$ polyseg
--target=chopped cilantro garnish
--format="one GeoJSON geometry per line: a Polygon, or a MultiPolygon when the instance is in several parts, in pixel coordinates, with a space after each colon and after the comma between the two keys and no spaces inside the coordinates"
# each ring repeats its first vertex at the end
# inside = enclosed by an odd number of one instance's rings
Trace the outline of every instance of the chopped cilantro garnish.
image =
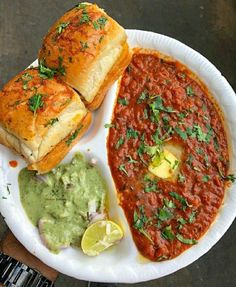
{"type": "Polygon", "coordinates": [[[65,73],[65,68],[66,67],[62,66],[63,61],[63,57],[59,56],[58,59],[59,66],[58,67],[56,71],[58,71],[56,72],[62,75],[65,76],[66,72],[65,73]]]}
{"type": "Polygon", "coordinates": [[[204,133],[199,125],[194,125],[194,129],[193,127],[194,132],[196,132],[196,136],[198,141],[203,142],[209,143],[212,135],[213,133],[212,127],[208,126],[208,132],[206,133],[204,133]]]}
{"type": "Polygon", "coordinates": [[[172,228],[170,224],[169,226],[167,226],[162,230],[161,234],[164,239],[169,240],[173,240],[175,237],[174,233],[172,232],[172,228]]]}
{"type": "Polygon", "coordinates": [[[191,86],[187,86],[186,89],[186,91],[187,95],[192,96],[194,95],[194,92],[191,86]]]}
{"type": "Polygon", "coordinates": [[[216,135],[213,139],[213,142],[215,150],[218,151],[220,146],[219,147],[219,143],[217,138],[216,135]]]}
{"type": "Polygon", "coordinates": [[[187,223],[187,221],[182,217],[180,218],[178,218],[177,221],[183,225],[187,223]]]}
{"type": "Polygon", "coordinates": [[[190,207],[190,206],[186,199],[182,196],[175,192],[170,192],[169,194],[174,198],[180,202],[183,206],[184,207],[190,207]]]}
{"type": "Polygon", "coordinates": [[[91,20],[89,15],[86,11],[85,9],[84,9],[81,16],[80,20],[80,24],[82,24],[86,23],[86,24],[90,22],[91,20]]]}
{"type": "Polygon", "coordinates": [[[166,207],[171,208],[176,208],[176,206],[172,200],[167,200],[169,199],[165,198],[163,200],[166,207]]]}
{"type": "Polygon", "coordinates": [[[183,113],[179,113],[178,116],[180,119],[184,119],[187,115],[188,114],[183,113]]]}
{"type": "Polygon", "coordinates": [[[80,51],[83,52],[87,49],[89,48],[88,43],[86,42],[80,41],[81,46],[80,51]]]}
{"type": "Polygon", "coordinates": [[[98,24],[100,29],[103,29],[105,27],[106,23],[108,20],[105,16],[101,16],[97,21],[98,24]]]}
{"type": "Polygon", "coordinates": [[[196,151],[198,154],[203,155],[204,155],[204,153],[203,149],[199,148],[197,148],[196,151]]]}
{"type": "Polygon", "coordinates": [[[77,9],[84,9],[88,6],[87,5],[86,3],[80,3],[75,6],[77,9]]]}
{"type": "Polygon", "coordinates": [[[44,65],[44,61],[40,61],[39,64],[39,76],[44,79],[49,79],[53,78],[57,71],[55,70],[57,69],[51,69],[47,67],[44,65]]]}
{"type": "Polygon", "coordinates": [[[62,23],[59,24],[56,29],[57,29],[57,32],[59,36],[67,27],[70,23],[69,20],[68,22],[62,23]]]}
{"type": "Polygon", "coordinates": [[[49,120],[47,124],[47,126],[50,125],[52,126],[53,125],[60,120],[57,119],[59,118],[53,118],[49,120]]]}
{"type": "Polygon", "coordinates": [[[28,89],[28,83],[31,79],[32,81],[33,76],[26,72],[27,73],[24,73],[21,77],[16,80],[16,82],[19,82],[21,79],[23,84],[23,89],[26,90],[28,89]]]}
{"type": "Polygon", "coordinates": [[[145,150],[145,144],[142,142],[141,142],[138,148],[137,152],[140,157],[144,152],[145,150]]]}
{"type": "Polygon", "coordinates": [[[163,106],[163,102],[162,98],[158,95],[155,95],[155,99],[151,104],[150,102],[149,106],[153,114],[153,120],[157,122],[159,122],[160,118],[160,111],[168,112],[169,113],[174,112],[172,108],[170,107],[165,107],[163,106]]]}
{"type": "Polygon", "coordinates": [[[192,163],[194,159],[194,156],[191,154],[189,154],[187,158],[186,163],[191,166],[192,166],[192,163]]]}
{"type": "Polygon", "coordinates": [[[26,72],[27,73],[25,73],[21,76],[22,80],[29,81],[34,78],[33,77],[33,76],[26,72]]]}
{"type": "Polygon", "coordinates": [[[179,164],[179,161],[177,160],[175,160],[173,165],[172,168],[174,171],[176,169],[179,164]]]}
{"type": "Polygon", "coordinates": [[[99,42],[100,43],[101,43],[105,36],[103,34],[101,37],[100,35],[99,42]]]}
{"type": "Polygon", "coordinates": [[[157,191],[157,189],[156,184],[147,184],[146,186],[145,184],[144,191],[144,192],[148,193],[149,192],[157,191]]]}
{"type": "Polygon", "coordinates": [[[176,127],[175,130],[175,132],[182,138],[180,139],[187,140],[187,133],[179,128],[180,127],[176,127]]]}
{"type": "Polygon", "coordinates": [[[146,192],[150,192],[157,191],[157,186],[156,181],[149,180],[148,184],[145,185],[144,191],[146,192]]]}
{"type": "Polygon", "coordinates": [[[34,94],[31,98],[30,97],[28,101],[29,107],[29,108],[34,114],[35,115],[38,109],[41,109],[39,108],[43,107],[44,103],[42,99],[43,98],[43,94],[34,94]]]}
{"type": "Polygon", "coordinates": [[[139,214],[135,209],[134,213],[133,222],[133,227],[141,233],[149,240],[152,242],[153,242],[151,238],[145,230],[144,230],[149,220],[145,214],[143,205],[142,207],[141,205],[139,208],[139,214]]]}
{"type": "Polygon", "coordinates": [[[99,29],[99,25],[98,25],[97,21],[93,21],[93,25],[95,30],[98,30],[99,29]]]}
{"type": "Polygon", "coordinates": [[[124,144],[124,138],[122,137],[120,137],[115,146],[116,149],[119,149],[120,146],[124,144]]]}
{"type": "Polygon", "coordinates": [[[77,137],[79,133],[83,126],[82,124],[78,129],[76,129],[74,133],[66,140],[66,144],[69,146],[77,137]]]}
{"type": "Polygon", "coordinates": [[[121,166],[120,164],[118,169],[124,173],[128,176],[128,173],[125,168],[125,164],[121,164],[121,166]]]}
{"type": "Polygon", "coordinates": [[[154,157],[158,156],[159,155],[163,155],[163,153],[162,146],[158,145],[152,146],[145,145],[144,151],[153,158],[154,157]]]}
{"type": "Polygon", "coordinates": [[[189,220],[189,223],[193,223],[195,221],[196,211],[194,211],[190,214],[189,218],[188,222],[189,220]]]}
{"type": "Polygon", "coordinates": [[[103,126],[106,128],[112,128],[116,126],[113,124],[109,124],[107,123],[103,126]]]}
{"type": "Polygon", "coordinates": [[[178,229],[182,229],[182,225],[186,224],[188,222],[182,217],[181,217],[177,219],[177,222],[181,224],[178,226],[178,229]]]}
{"type": "Polygon", "coordinates": [[[104,28],[106,24],[106,23],[108,20],[106,17],[102,16],[100,18],[93,22],[94,29],[96,30],[100,29],[100,30],[104,28]]]}
{"type": "Polygon", "coordinates": [[[137,101],[138,105],[139,104],[143,102],[148,99],[148,92],[147,91],[143,91],[140,95],[137,101]]]}
{"type": "Polygon", "coordinates": [[[169,125],[169,117],[167,116],[163,116],[162,118],[164,125],[169,125]]]}
{"type": "Polygon", "coordinates": [[[172,213],[168,208],[164,206],[163,208],[160,208],[158,213],[157,216],[159,220],[164,221],[171,220],[169,219],[173,218],[173,214],[172,213]]]}
{"type": "Polygon", "coordinates": [[[129,101],[125,98],[118,98],[118,103],[124,106],[127,106],[129,103],[129,101]]]}
{"type": "Polygon", "coordinates": [[[234,174],[224,175],[220,168],[218,167],[217,166],[219,174],[222,179],[224,180],[231,181],[233,184],[235,182],[236,178],[236,176],[234,174]]]}
{"type": "Polygon", "coordinates": [[[154,139],[155,144],[159,145],[163,144],[163,142],[160,138],[160,130],[158,129],[157,128],[155,132],[152,136],[153,141],[154,139]]]}
{"type": "Polygon", "coordinates": [[[131,128],[128,128],[126,132],[126,135],[127,139],[134,138],[138,138],[139,134],[138,131],[135,130],[131,128]]]}
{"type": "Polygon", "coordinates": [[[198,242],[194,239],[189,239],[185,238],[180,234],[178,233],[176,236],[177,239],[181,242],[185,244],[192,245],[196,244],[198,242]]]}
{"type": "Polygon", "coordinates": [[[145,107],[144,111],[144,115],[143,118],[146,119],[148,119],[148,111],[145,107]]]}
{"type": "Polygon", "coordinates": [[[208,182],[210,178],[210,176],[208,175],[204,175],[202,178],[203,183],[204,182],[208,182]]]}
{"type": "Polygon", "coordinates": [[[178,182],[183,183],[185,182],[185,176],[180,173],[178,175],[178,182]]]}
{"type": "Polygon", "coordinates": [[[186,74],[184,73],[179,72],[177,75],[179,78],[185,79],[186,78],[186,74]]]}
{"type": "Polygon", "coordinates": [[[129,158],[128,162],[131,163],[137,163],[139,162],[135,160],[129,155],[127,155],[128,160],[129,158]]]}

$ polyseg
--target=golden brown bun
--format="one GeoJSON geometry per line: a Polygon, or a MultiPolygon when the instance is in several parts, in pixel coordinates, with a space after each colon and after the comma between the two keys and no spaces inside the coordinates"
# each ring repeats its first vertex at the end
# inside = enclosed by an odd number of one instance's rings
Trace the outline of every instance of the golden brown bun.
{"type": "Polygon", "coordinates": [[[55,146],[75,130],[84,120],[89,113],[77,93],[58,78],[48,79],[41,78],[37,69],[27,69],[19,74],[6,84],[0,94],[0,143],[1,143],[13,149],[23,156],[28,162],[32,164],[40,161],[49,153],[54,150],[55,146]]]}
{"type": "Polygon", "coordinates": [[[58,69],[60,75],[64,81],[79,92],[84,98],[90,109],[95,109],[99,107],[104,97],[106,92],[111,85],[121,74],[128,64],[131,57],[127,42],[127,36],[124,29],[101,9],[96,4],[80,4],[80,6],[69,11],[65,14],[53,25],[44,39],[42,47],[39,53],[39,60],[44,61],[45,65],[53,69],[58,69]]]}
{"type": "Polygon", "coordinates": [[[27,167],[31,170],[36,170],[40,173],[42,174],[48,172],[61,162],[61,161],[72,148],[75,145],[88,129],[91,123],[92,118],[92,114],[91,113],[87,113],[85,117],[78,127],[79,131],[78,135],[73,139],[70,144],[67,144],[68,140],[74,135],[75,131],[73,131],[64,139],[55,146],[51,152],[46,155],[43,159],[27,167]]]}

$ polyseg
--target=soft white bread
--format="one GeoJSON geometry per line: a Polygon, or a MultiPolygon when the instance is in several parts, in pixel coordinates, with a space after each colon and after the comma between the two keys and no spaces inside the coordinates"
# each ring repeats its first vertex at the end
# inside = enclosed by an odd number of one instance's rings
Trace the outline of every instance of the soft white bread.
{"type": "Polygon", "coordinates": [[[53,25],[44,39],[42,47],[39,53],[39,61],[43,62],[46,66],[57,71],[65,82],[78,91],[83,97],[87,106],[92,110],[98,108],[102,101],[107,91],[113,83],[118,78],[129,63],[131,58],[131,54],[127,42],[127,37],[124,29],[95,4],[82,3],[65,14],[53,25]]]}
{"type": "Polygon", "coordinates": [[[27,69],[19,74],[6,84],[0,94],[0,143],[1,143],[13,149],[19,153],[31,164],[31,168],[37,170],[42,173],[46,172],[55,166],[66,154],[81,135],[88,127],[91,121],[91,114],[86,108],[76,92],[56,77],[51,79],[40,76],[38,69],[27,69]],[[62,147],[60,151],[56,148],[59,144],[62,147]]]}

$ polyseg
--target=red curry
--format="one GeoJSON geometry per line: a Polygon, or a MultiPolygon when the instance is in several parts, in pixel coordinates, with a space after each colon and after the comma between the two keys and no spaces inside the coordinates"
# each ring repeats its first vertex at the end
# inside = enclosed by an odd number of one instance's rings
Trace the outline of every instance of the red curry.
{"type": "Polygon", "coordinates": [[[229,157],[226,135],[219,111],[203,84],[184,66],[178,62],[167,58],[158,53],[140,50],[135,53],[121,80],[119,93],[115,107],[107,144],[109,163],[120,201],[131,229],[134,241],[141,254],[153,261],[157,261],[174,258],[192,245],[205,233],[215,218],[223,199],[227,181],[234,180],[234,175],[228,175],[229,157]],[[176,180],[166,180],[158,178],[149,172],[148,168],[151,158],[150,150],[164,145],[169,142],[179,146],[183,149],[176,180]]]}

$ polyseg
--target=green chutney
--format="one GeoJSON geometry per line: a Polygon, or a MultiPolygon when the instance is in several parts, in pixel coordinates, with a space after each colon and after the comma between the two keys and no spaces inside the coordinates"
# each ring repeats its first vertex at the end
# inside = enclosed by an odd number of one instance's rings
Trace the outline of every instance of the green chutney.
{"type": "Polygon", "coordinates": [[[18,180],[19,184],[21,202],[27,215],[33,224],[39,227],[39,232],[44,243],[52,252],[57,253],[62,249],[71,245],[80,247],[81,238],[91,220],[91,217],[95,214],[104,214],[105,204],[107,192],[107,186],[97,167],[90,165],[84,158],[82,154],[76,153],[71,162],[67,164],[62,164],[57,167],[45,175],[38,176],[35,171],[30,171],[25,168],[20,171],[18,180]]]}

